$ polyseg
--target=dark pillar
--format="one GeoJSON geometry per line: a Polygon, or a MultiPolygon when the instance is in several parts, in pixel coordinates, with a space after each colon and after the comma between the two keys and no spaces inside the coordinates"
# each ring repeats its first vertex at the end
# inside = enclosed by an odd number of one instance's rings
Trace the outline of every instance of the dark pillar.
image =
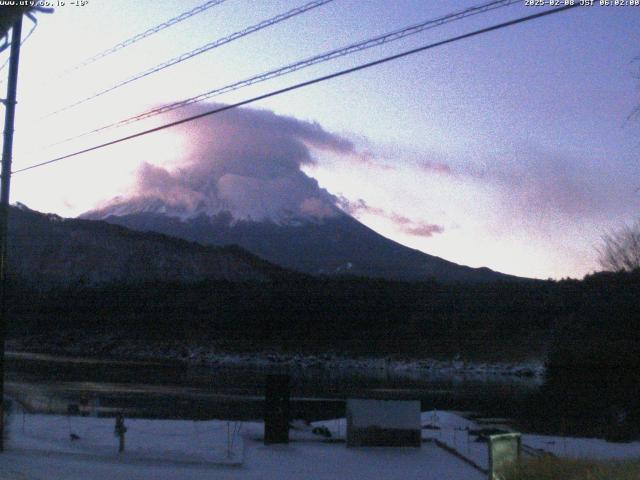
{"type": "Polygon", "coordinates": [[[22,16],[20,15],[16,20],[12,28],[11,47],[8,78],[7,95],[5,102],[5,115],[4,138],[2,153],[0,200],[0,452],[5,450],[4,439],[5,430],[4,377],[5,333],[7,325],[6,282],[7,278],[6,270],[7,266],[7,236],[9,208],[9,197],[13,144],[14,123],[19,60],[22,25],[22,16]]]}
{"type": "Polygon", "coordinates": [[[265,425],[264,444],[284,443],[288,443],[289,439],[290,396],[290,379],[288,375],[267,375],[266,379],[265,400],[265,425]]]}

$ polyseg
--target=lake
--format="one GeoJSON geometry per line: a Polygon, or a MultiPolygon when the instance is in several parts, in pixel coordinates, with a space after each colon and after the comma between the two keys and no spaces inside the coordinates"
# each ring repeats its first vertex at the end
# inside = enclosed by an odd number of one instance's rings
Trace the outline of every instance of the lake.
{"type": "MultiPolygon", "coordinates": [[[[98,415],[113,415],[120,410],[130,417],[189,419],[222,419],[249,420],[262,418],[265,380],[268,373],[288,373],[291,377],[292,416],[309,420],[329,419],[344,416],[346,398],[420,399],[423,411],[442,409],[472,412],[478,417],[498,417],[515,426],[546,433],[560,434],[565,433],[589,435],[598,430],[602,423],[611,424],[601,403],[594,404],[594,414],[573,418],[570,411],[563,410],[561,420],[549,412],[549,400],[558,401],[554,396],[569,395],[567,391],[579,391],[563,382],[543,383],[539,377],[522,378],[513,376],[469,376],[387,369],[383,364],[374,364],[367,368],[303,367],[240,365],[197,366],[173,362],[147,362],[104,360],[37,354],[9,352],[7,356],[5,378],[7,393],[31,411],[65,413],[73,405],[98,415]]],[[[623,409],[613,413],[636,428],[637,420],[626,412],[627,405],[622,401],[623,409]]],[[[579,397],[584,401],[588,396],[581,392],[579,397]]],[[[603,398],[600,391],[594,398],[603,398]]]]}

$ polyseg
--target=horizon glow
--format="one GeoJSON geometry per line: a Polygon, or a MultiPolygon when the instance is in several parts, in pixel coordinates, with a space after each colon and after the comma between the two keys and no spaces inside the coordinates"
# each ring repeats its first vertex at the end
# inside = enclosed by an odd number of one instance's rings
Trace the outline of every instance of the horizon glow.
{"type": "MultiPolygon", "coordinates": [[[[640,206],[639,121],[627,118],[640,102],[637,58],[640,54],[640,7],[576,9],[463,41],[254,104],[258,108],[318,124],[326,131],[354,142],[358,156],[314,150],[315,164],[300,167],[331,194],[363,207],[353,212],[365,225],[398,242],[457,263],[535,278],[581,277],[597,268],[595,248],[604,232],[634,220],[640,206]],[[443,231],[416,227],[440,226],[443,231]]],[[[45,121],[37,121],[43,114],[183,52],[305,3],[291,0],[275,0],[247,9],[247,0],[230,0],[70,75],[58,78],[58,73],[121,40],[200,4],[201,0],[157,1],[91,0],[85,7],[59,7],[53,15],[38,15],[39,25],[21,51],[14,169],[167,121],[166,117],[45,150],[42,145],[164,103],[175,101],[321,52],[480,3],[464,0],[445,2],[339,0],[151,76],[45,121]]],[[[137,170],[144,162],[178,169],[193,141],[182,129],[172,129],[14,176],[11,200],[39,210],[73,217],[133,188],[137,170]]],[[[401,41],[339,59],[215,98],[216,102],[229,103],[348,67],[536,11],[521,4],[443,26],[401,41]]],[[[25,17],[24,34],[31,28],[25,17]]]]}

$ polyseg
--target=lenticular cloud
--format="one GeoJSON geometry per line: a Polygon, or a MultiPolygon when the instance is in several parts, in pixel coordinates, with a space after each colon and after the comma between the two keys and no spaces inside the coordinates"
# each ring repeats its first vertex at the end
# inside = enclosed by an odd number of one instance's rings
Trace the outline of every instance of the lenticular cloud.
{"type": "MultiPolygon", "coordinates": [[[[127,204],[138,211],[162,208],[163,213],[180,216],[213,215],[228,210],[235,218],[258,220],[298,216],[321,218],[338,214],[337,199],[301,170],[302,166],[315,164],[314,152],[321,151],[348,156],[355,154],[355,147],[349,140],[325,130],[319,124],[279,115],[267,110],[247,109],[235,109],[180,126],[179,131],[188,138],[188,148],[177,167],[170,168],[154,165],[151,159],[139,167],[135,188],[131,195],[111,200],[110,205],[127,204]]],[[[204,108],[191,108],[190,114],[200,113],[204,108]]]]}

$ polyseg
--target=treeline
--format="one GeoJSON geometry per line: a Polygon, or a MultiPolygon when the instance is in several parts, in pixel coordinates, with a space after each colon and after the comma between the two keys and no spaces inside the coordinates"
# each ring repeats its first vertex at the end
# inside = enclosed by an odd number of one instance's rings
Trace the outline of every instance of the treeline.
{"type": "Polygon", "coordinates": [[[624,441],[640,438],[640,400],[637,395],[637,388],[640,382],[640,270],[629,273],[601,273],[590,276],[579,282],[562,282],[557,285],[565,290],[566,314],[561,317],[553,330],[547,360],[547,380],[540,393],[543,401],[537,406],[538,414],[562,429],[565,434],[576,433],[624,441]],[[584,425],[589,425],[590,431],[585,432],[584,425]]]}
{"type": "MultiPolygon", "coordinates": [[[[609,273],[600,273],[589,276],[580,282],[569,282],[571,286],[566,295],[566,313],[555,328],[548,361],[551,368],[570,368],[591,365],[595,368],[612,368],[623,367],[636,369],[640,368],[640,269],[633,272],[609,273]]],[[[559,283],[560,288],[566,285],[559,283]]]]}
{"type": "Polygon", "coordinates": [[[314,278],[301,276],[267,283],[204,282],[196,284],[170,284],[112,285],[95,288],[80,287],[37,291],[14,285],[10,292],[10,311],[9,334],[26,335],[33,332],[106,331],[156,339],[170,338],[208,342],[234,349],[259,349],[272,348],[288,351],[342,351],[367,354],[401,354],[423,356],[493,356],[517,354],[524,348],[542,348],[541,337],[563,313],[563,301],[556,284],[548,282],[525,284],[462,285],[414,284],[357,278],[314,278]]]}
{"type": "Polygon", "coordinates": [[[638,364],[640,342],[640,272],[613,274],[597,274],[581,280],[507,283],[442,285],[435,282],[407,283],[351,277],[317,278],[302,276],[256,283],[204,282],[193,284],[150,283],[137,285],[110,285],[97,288],[79,287],[38,291],[14,284],[10,290],[9,306],[10,310],[9,335],[19,336],[37,332],[108,332],[157,340],[169,338],[215,345],[235,350],[336,351],[360,354],[402,355],[424,357],[451,357],[455,355],[473,359],[508,360],[547,355],[552,365],[564,366],[588,362],[614,364],[638,364]]]}

